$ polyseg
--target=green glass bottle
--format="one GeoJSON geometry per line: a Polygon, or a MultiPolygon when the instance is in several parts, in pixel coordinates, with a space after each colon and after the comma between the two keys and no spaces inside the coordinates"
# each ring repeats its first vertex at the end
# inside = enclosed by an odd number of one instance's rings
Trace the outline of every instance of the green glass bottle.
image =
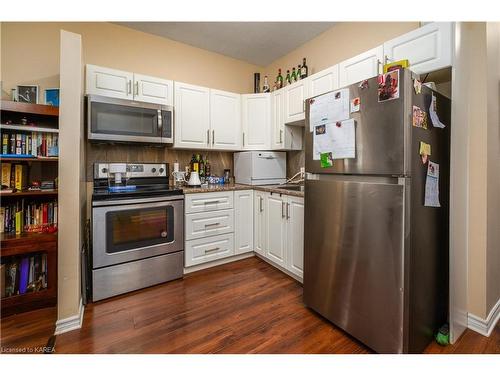
{"type": "Polygon", "coordinates": [[[292,83],[296,82],[297,78],[295,67],[293,67],[292,72],[290,78],[291,83],[292,83]]]}
{"type": "Polygon", "coordinates": [[[290,72],[291,71],[287,70],[287,74],[285,80],[285,85],[289,85],[291,83],[291,79],[290,72]]]}
{"type": "Polygon", "coordinates": [[[276,79],[276,88],[279,89],[283,87],[283,77],[281,73],[281,69],[278,69],[278,75],[276,79]]]}

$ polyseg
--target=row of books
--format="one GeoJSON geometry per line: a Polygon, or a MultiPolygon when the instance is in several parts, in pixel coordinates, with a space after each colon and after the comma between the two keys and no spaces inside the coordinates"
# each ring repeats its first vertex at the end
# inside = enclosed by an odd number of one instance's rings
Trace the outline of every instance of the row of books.
{"type": "Polygon", "coordinates": [[[32,254],[34,255],[8,257],[6,262],[1,265],[0,275],[1,281],[1,298],[38,291],[47,288],[47,255],[44,253],[32,254]]]}
{"type": "Polygon", "coordinates": [[[2,163],[1,168],[1,184],[3,189],[10,188],[10,189],[23,190],[27,187],[27,166],[22,164],[2,163]]]}
{"type": "Polygon", "coordinates": [[[29,155],[37,157],[40,156],[44,157],[53,156],[58,156],[58,134],[49,133],[31,132],[31,134],[8,132],[2,133],[2,154],[29,155]]]}
{"type": "Polygon", "coordinates": [[[21,234],[23,232],[32,232],[36,233],[45,232],[54,232],[57,230],[58,212],[58,206],[56,201],[46,203],[32,202],[26,203],[24,199],[20,200],[22,201],[0,207],[0,232],[21,234]]]}

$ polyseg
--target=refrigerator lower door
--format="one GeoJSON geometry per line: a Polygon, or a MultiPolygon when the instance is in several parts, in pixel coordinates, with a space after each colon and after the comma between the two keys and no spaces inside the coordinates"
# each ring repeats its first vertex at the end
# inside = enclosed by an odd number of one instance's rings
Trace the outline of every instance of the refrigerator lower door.
{"type": "Polygon", "coordinates": [[[382,177],[367,177],[323,175],[316,180],[306,180],[305,193],[305,211],[304,292],[304,303],[377,352],[382,353],[403,353],[404,295],[404,236],[406,179],[382,177]]]}

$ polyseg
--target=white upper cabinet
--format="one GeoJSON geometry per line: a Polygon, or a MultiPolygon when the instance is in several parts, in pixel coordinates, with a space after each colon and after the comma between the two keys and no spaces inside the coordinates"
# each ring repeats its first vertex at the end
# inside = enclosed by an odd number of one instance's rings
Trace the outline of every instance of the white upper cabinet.
{"type": "Polygon", "coordinates": [[[316,73],[308,77],[308,98],[323,94],[330,91],[335,90],[339,88],[339,65],[335,65],[326,69],[316,73]]]}
{"type": "Polygon", "coordinates": [[[254,224],[253,220],[254,216],[254,211],[253,207],[254,201],[254,194],[253,190],[234,191],[235,229],[235,254],[251,252],[254,250],[254,224]]]}
{"type": "Polygon", "coordinates": [[[307,97],[308,79],[304,79],[287,86],[284,88],[285,98],[284,108],[285,112],[284,117],[284,123],[291,123],[305,119],[305,107],[304,102],[307,97]]]}
{"type": "Polygon", "coordinates": [[[267,150],[271,149],[271,94],[267,93],[260,94],[249,94],[241,95],[242,105],[242,148],[246,150],[267,150]]]}
{"type": "Polygon", "coordinates": [[[86,93],[116,98],[127,99],[133,99],[133,74],[134,73],[87,64],[86,67],[86,93]]]}
{"type": "Polygon", "coordinates": [[[183,83],[179,82],[175,82],[174,86],[175,96],[175,108],[174,112],[175,116],[174,142],[174,146],[180,148],[206,149],[210,148],[210,90],[207,88],[183,83]]]}
{"type": "Polygon", "coordinates": [[[271,145],[272,149],[283,149],[284,147],[284,89],[274,91],[271,95],[272,121],[272,143],[271,145]]]}
{"type": "Polygon", "coordinates": [[[410,64],[410,69],[419,74],[426,73],[452,65],[452,47],[453,23],[449,22],[434,22],[425,25],[417,29],[384,43],[384,53],[387,58],[388,62],[396,61],[404,59],[408,59],[410,64]]]}
{"type": "Polygon", "coordinates": [[[173,105],[173,81],[134,73],[134,100],[165,105],[173,105]]]}
{"type": "Polygon", "coordinates": [[[380,69],[383,59],[383,46],[379,46],[375,48],[349,59],[339,63],[339,87],[343,87],[376,76],[380,73],[380,69]]]}
{"type": "Polygon", "coordinates": [[[210,124],[211,130],[210,139],[211,147],[215,149],[221,149],[236,150],[241,148],[242,141],[241,118],[241,95],[229,92],[211,89],[210,92],[210,124]]]}

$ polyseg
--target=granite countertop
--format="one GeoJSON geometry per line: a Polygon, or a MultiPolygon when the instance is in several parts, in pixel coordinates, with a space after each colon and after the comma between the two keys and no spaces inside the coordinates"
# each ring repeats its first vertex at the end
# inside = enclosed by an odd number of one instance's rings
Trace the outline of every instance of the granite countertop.
{"type": "Polygon", "coordinates": [[[304,191],[291,190],[283,189],[279,189],[277,185],[269,185],[259,186],[253,185],[235,184],[230,184],[218,185],[210,185],[203,187],[190,187],[186,186],[182,188],[184,194],[204,193],[211,192],[229,191],[244,190],[249,190],[249,189],[262,191],[281,194],[295,196],[300,197],[304,197],[304,191]]]}

